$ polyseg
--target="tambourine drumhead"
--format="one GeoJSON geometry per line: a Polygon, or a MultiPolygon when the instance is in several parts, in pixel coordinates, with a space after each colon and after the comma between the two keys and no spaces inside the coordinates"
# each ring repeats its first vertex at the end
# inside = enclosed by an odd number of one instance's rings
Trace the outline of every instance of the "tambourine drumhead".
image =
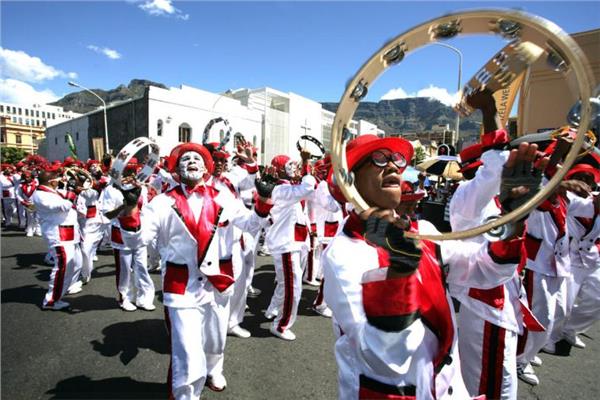
{"type": "Polygon", "coordinates": [[[302,151],[304,149],[311,153],[311,158],[316,159],[322,158],[325,154],[326,150],[323,144],[316,138],[312,136],[308,135],[302,135],[299,139],[296,144],[298,151],[302,151]]]}
{"type": "Polygon", "coordinates": [[[136,180],[139,182],[144,182],[149,178],[160,161],[159,154],[159,146],[148,138],[146,137],[138,137],[127,144],[117,155],[109,172],[109,174],[113,180],[113,184],[120,188],[127,190],[133,187],[130,185],[122,185],[121,181],[123,172],[130,160],[144,148],[149,147],[148,156],[147,160],[143,167],[136,176],[136,180]]]}
{"type": "MultiPolygon", "coordinates": [[[[541,57],[546,57],[549,64],[575,78],[578,94],[582,101],[581,122],[576,139],[563,165],[546,186],[519,209],[476,228],[439,235],[415,235],[407,232],[407,236],[415,238],[435,240],[462,239],[479,235],[491,229],[524,217],[530,210],[542,202],[560,182],[576,158],[583,143],[589,122],[592,76],[585,55],[571,37],[552,22],[531,14],[512,10],[477,10],[447,15],[422,24],[398,36],[387,43],[367,61],[349,83],[339,103],[332,129],[332,157],[333,169],[341,190],[348,201],[352,202],[358,212],[370,208],[353,185],[354,178],[352,172],[348,171],[345,148],[348,141],[352,136],[348,127],[360,101],[367,95],[368,90],[379,76],[389,67],[400,62],[411,52],[431,42],[469,34],[496,34],[513,43],[526,42],[537,46],[544,51],[541,57]]],[[[499,77],[506,85],[506,74],[499,77]]],[[[501,65],[511,68],[509,62],[501,65]]]]}

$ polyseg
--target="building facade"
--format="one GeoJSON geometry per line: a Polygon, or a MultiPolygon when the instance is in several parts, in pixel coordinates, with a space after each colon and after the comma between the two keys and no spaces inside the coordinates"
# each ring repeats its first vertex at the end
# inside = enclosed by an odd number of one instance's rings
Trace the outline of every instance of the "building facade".
{"type": "MultiPolygon", "coordinates": [[[[293,93],[284,93],[271,88],[243,89],[217,94],[183,85],[178,88],[164,89],[150,86],[142,97],[116,104],[107,105],[107,116],[109,147],[114,155],[135,137],[146,136],[159,145],[161,155],[168,155],[173,147],[182,142],[192,141],[202,143],[205,128],[212,119],[219,117],[227,119],[233,136],[225,148],[232,154],[234,145],[233,135],[239,134],[259,149],[258,155],[260,163],[268,163],[275,155],[282,154],[297,155],[296,143],[302,135],[310,135],[322,141],[326,148],[330,148],[331,134],[334,114],[321,108],[321,104],[293,93]]],[[[66,133],[71,133],[80,159],[94,158],[99,159],[103,153],[104,127],[103,110],[99,109],[48,128],[43,148],[44,155],[51,159],[60,159],[70,154],[65,137],[66,133]]],[[[350,130],[356,135],[366,133],[385,134],[377,126],[366,121],[351,121],[350,130]]],[[[208,142],[218,142],[223,138],[224,128],[223,124],[215,124],[209,133],[208,142]]]]}
{"type": "Polygon", "coordinates": [[[13,123],[11,118],[7,116],[0,116],[0,147],[10,147],[19,149],[31,154],[36,154],[38,151],[38,144],[39,140],[43,139],[45,128],[37,126],[29,126],[17,123],[13,123]]]}
{"type": "Polygon", "coordinates": [[[43,104],[18,104],[14,103],[0,102],[0,116],[9,118],[13,124],[45,128],[77,117],[82,115],[71,111],[66,111],[61,107],[43,104]]]}

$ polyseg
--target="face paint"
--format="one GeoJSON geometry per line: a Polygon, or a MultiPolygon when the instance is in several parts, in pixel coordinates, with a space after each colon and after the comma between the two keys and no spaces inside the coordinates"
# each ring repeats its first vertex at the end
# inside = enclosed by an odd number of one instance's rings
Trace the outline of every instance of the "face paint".
{"type": "Polygon", "coordinates": [[[207,171],[204,161],[202,157],[199,153],[192,151],[188,151],[183,154],[179,159],[178,168],[179,174],[183,179],[193,181],[199,181],[207,171]]]}
{"type": "Polygon", "coordinates": [[[298,167],[297,162],[290,160],[285,165],[285,171],[288,177],[293,178],[297,175],[298,167]]]}

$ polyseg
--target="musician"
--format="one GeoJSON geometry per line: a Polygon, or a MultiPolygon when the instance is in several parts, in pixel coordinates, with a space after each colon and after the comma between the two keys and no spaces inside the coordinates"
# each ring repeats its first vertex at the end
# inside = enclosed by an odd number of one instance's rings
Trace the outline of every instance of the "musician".
{"type": "MultiPolygon", "coordinates": [[[[460,242],[442,242],[440,246],[425,240],[419,244],[403,238],[403,228],[411,229],[392,212],[401,201],[401,172],[413,153],[411,143],[399,138],[381,139],[374,135],[361,135],[347,145],[348,168],[355,173],[356,187],[371,208],[360,215],[352,212],[343,229],[331,242],[323,257],[325,280],[325,298],[333,312],[335,330],[337,334],[336,355],[339,371],[339,398],[379,398],[387,396],[414,396],[418,399],[447,398],[465,399],[470,397],[462,381],[456,334],[450,300],[444,288],[444,282],[497,286],[514,276],[522,240],[518,238],[483,245],[460,242]],[[449,264],[447,275],[440,266],[449,264]]],[[[524,145],[518,151],[514,150],[505,167],[511,171],[523,171],[521,162],[533,159],[528,145],[524,145]]],[[[507,206],[520,192],[507,177],[507,206]]],[[[521,173],[535,180],[540,176],[527,171],[521,173]]]]}
{"type": "MultiPolygon", "coordinates": [[[[302,280],[303,270],[301,256],[308,253],[309,221],[303,209],[302,201],[308,199],[315,190],[316,180],[312,175],[307,174],[300,179],[300,169],[295,161],[284,155],[277,155],[271,162],[272,168],[276,169],[279,179],[279,183],[273,191],[272,200],[274,205],[270,213],[272,224],[269,229],[266,238],[266,243],[273,257],[276,276],[276,287],[265,315],[269,319],[274,319],[270,329],[272,334],[282,339],[290,341],[295,340],[296,336],[290,329],[294,324],[302,291],[302,280]]],[[[310,153],[302,150],[301,156],[304,169],[308,163],[310,153]]]]}
{"type": "Polygon", "coordinates": [[[126,204],[122,209],[122,214],[141,227],[142,241],[146,244],[157,237],[160,251],[166,323],[169,331],[172,357],[169,372],[170,396],[179,399],[199,399],[203,387],[206,383],[218,389],[226,386],[225,376],[207,376],[211,355],[218,354],[222,346],[221,335],[214,311],[227,291],[232,291],[234,280],[230,275],[221,270],[219,262],[219,239],[215,237],[219,224],[228,221],[243,230],[251,230],[263,223],[269,209],[265,198],[258,198],[255,212],[248,210],[227,190],[220,190],[206,183],[213,171],[213,160],[206,148],[196,143],[182,143],[171,151],[168,170],[179,175],[181,181],[179,185],[168,192],[157,196],[139,213],[136,196],[125,195],[126,204]]]}
{"type": "MultiPolygon", "coordinates": [[[[152,311],[156,308],[154,304],[155,287],[147,269],[147,246],[142,240],[138,225],[121,212],[126,205],[126,201],[121,191],[112,185],[106,188],[107,193],[101,210],[105,217],[112,221],[111,234],[111,245],[113,249],[117,271],[116,280],[119,306],[125,311],[134,311],[138,308],[148,311],[152,311]]],[[[136,159],[132,158],[123,172],[124,178],[131,178],[136,174],[139,167],[136,159]]],[[[140,209],[147,204],[147,190],[145,186],[140,186],[137,195],[138,206],[140,209]]]]}
{"type": "Polygon", "coordinates": [[[73,281],[76,274],[81,268],[80,234],[77,219],[77,213],[72,203],[57,191],[58,184],[61,179],[56,167],[50,167],[39,174],[39,186],[31,198],[40,219],[42,233],[54,255],[55,263],[50,275],[49,287],[43,301],[42,308],[52,310],[61,310],[69,307],[69,303],[61,300],[73,281]]]}
{"type": "Polygon", "coordinates": [[[13,225],[13,219],[17,211],[15,190],[18,185],[18,180],[14,172],[14,167],[10,164],[2,164],[2,174],[0,174],[0,184],[2,191],[2,206],[4,222],[5,227],[13,225]]]}
{"type": "Polygon", "coordinates": [[[33,235],[42,236],[40,225],[37,214],[34,209],[31,197],[37,188],[38,184],[29,170],[21,173],[21,182],[16,191],[17,200],[23,207],[26,211],[25,216],[26,223],[25,228],[25,236],[32,237],[33,235]]]}

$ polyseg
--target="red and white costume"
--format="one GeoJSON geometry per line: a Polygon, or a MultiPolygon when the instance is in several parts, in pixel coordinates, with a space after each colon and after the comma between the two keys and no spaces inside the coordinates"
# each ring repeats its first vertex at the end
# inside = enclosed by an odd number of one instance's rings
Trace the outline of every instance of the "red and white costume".
{"type": "MultiPolygon", "coordinates": [[[[18,216],[17,207],[17,201],[15,191],[18,185],[18,180],[15,174],[11,174],[7,175],[3,172],[0,176],[0,183],[2,191],[2,207],[4,220],[6,225],[11,225],[15,214],[18,216]]],[[[19,223],[20,226],[20,220],[19,223]]]]}
{"type": "MultiPolygon", "coordinates": [[[[452,241],[442,243],[440,248],[431,242],[423,241],[421,260],[417,271],[411,275],[395,279],[386,279],[387,270],[376,248],[367,243],[362,236],[364,225],[354,213],[345,221],[343,229],[328,246],[322,258],[325,281],[325,299],[333,312],[334,328],[337,338],[335,350],[338,365],[339,399],[374,398],[438,399],[465,399],[470,398],[461,376],[456,330],[450,298],[445,289],[445,282],[466,286],[495,287],[511,279],[517,265],[510,260],[518,253],[522,241],[498,242],[491,245],[452,241]],[[446,276],[437,255],[450,266],[446,276]]],[[[419,222],[422,233],[437,233],[431,224],[419,222]]]]}
{"type": "Polygon", "coordinates": [[[266,312],[267,315],[276,315],[273,324],[274,329],[281,333],[290,328],[295,321],[302,290],[302,277],[303,273],[301,259],[302,252],[307,253],[308,249],[309,222],[301,204],[301,200],[306,200],[315,191],[316,181],[312,175],[305,175],[298,185],[284,181],[275,187],[272,194],[273,207],[270,213],[272,224],[269,229],[266,238],[266,244],[273,256],[276,276],[276,286],[273,296],[266,312]]]}
{"type": "Polygon", "coordinates": [[[77,220],[77,213],[71,201],[64,199],[56,190],[41,184],[33,194],[32,199],[39,217],[43,236],[47,241],[49,248],[53,250],[55,260],[55,264],[50,275],[49,288],[43,301],[43,306],[51,306],[62,298],[81,269],[80,235],[77,220]]]}
{"type": "Polygon", "coordinates": [[[38,185],[36,180],[32,179],[29,183],[22,181],[16,191],[16,196],[17,200],[23,207],[25,211],[26,227],[26,236],[33,236],[34,234],[41,235],[41,230],[38,219],[37,212],[31,210],[27,207],[33,204],[32,199],[33,194],[38,185]]]}
{"type": "MultiPolygon", "coordinates": [[[[146,244],[142,242],[139,224],[135,224],[130,218],[118,216],[112,220],[111,233],[111,243],[115,257],[116,269],[116,281],[119,304],[123,307],[130,303],[145,308],[152,308],[155,291],[154,285],[147,268],[147,249],[146,244]]],[[[105,201],[102,205],[104,214],[121,206],[124,201],[122,193],[112,185],[105,189],[106,193],[105,201]]],[[[138,205],[141,209],[147,202],[147,189],[143,186],[138,205]]]]}
{"type": "Polygon", "coordinates": [[[104,234],[102,227],[103,222],[101,210],[99,206],[99,198],[100,194],[97,189],[91,187],[81,191],[77,197],[76,206],[79,216],[79,223],[82,236],[82,242],[81,246],[83,263],[82,264],[82,278],[84,282],[90,279],[93,268],[93,258],[97,249],[101,242],[104,234]]]}

